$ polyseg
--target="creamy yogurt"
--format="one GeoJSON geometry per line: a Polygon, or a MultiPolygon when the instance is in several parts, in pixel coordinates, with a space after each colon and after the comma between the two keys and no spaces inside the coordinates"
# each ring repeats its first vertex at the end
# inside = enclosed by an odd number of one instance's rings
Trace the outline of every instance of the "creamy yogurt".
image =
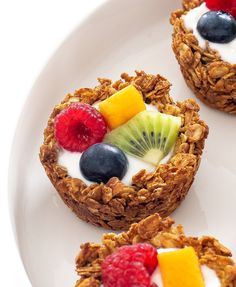
{"type": "MultiPolygon", "coordinates": [[[[68,174],[70,176],[74,178],[78,178],[82,180],[88,185],[95,183],[86,179],[81,172],[79,165],[80,159],[82,155],[82,153],[78,152],[71,152],[63,149],[59,151],[58,158],[58,164],[66,168],[67,168],[68,174]]],[[[126,154],[128,161],[128,167],[127,172],[122,180],[123,183],[127,185],[131,185],[133,176],[143,169],[147,170],[147,172],[152,172],[155,170],[155,166],[151,164],[145,162],[140,159],[134,157],[126,154]]],[[[173,150],[160,162],[161,163],[167,163],[172,156],[173,154],[173,150]]],[[[146,104],[146,109],[150,111],[158,111],[155,106],[146,104]]],[[[98,109],[99,102],[93,105],[93,106],[98,109]]]]}
{"type": "MultiPolygon", "coordinates": [[[[82,153],[76,152],[70,152],[65,150],[61,150],[59,153],[58,158],[58,164],[64,167],[66,167],[69,175],[74,178],[78,178],[82,180],[88,185],[94,183],[90,181],[85,178],[81,172],[79,165],[80,159],[82,155],[82,153]]],[[[128,167],[127,172],[122,181],[125,185],[130,185],[132,181],[132,176],[139,172],[141,169],[145,169],[149,172],[153,171],[154,170],[154,166],[136,158],[126,154],[128,161],[128,167]]]]}
{"type": "MultiPolygon", "coordinates": [[[[205,287],[220,287],[221,285],[220,281],[215,271],[211,269],[205,265],[201,265],[201,269],[202,273],[204,279],[205,287]]],[[[161,276],[160,269],[161,268],[157,267],[152,276],[152,282],[156,283],[158,287],[163,287],[162,277],[161,276]]],[[[159,248],[161,249],[157,249],[159,255],[160,254],[166,252],[172,252],[178,249],[174,248],[159,248]]]]}
{"type": "MultiPolygon", "coordinates": [[[[200,34],[197,29],[197,25],[199,20],[202,15],[209,11],[210,11],[207,7],[205,3],[204,3],[197,7],[191,10],[185,15],[181,16],[184,22],[186,28],[192,31],[194,35],[197,39],[201,48],[204,49],[206,48],[206,41],[200,34]]],[[[209,45],[211,49],[216,50],[218,51],[222,59],[223,60],[230,63],[231,64],[236,64],[236,37],[234,40],[229,43],[225,44],[215,43],[209,42],[209,45]]]]}
{"type": "MultiPolygon", "coordinates": [[[[94,182],[89,181],[85,178],[81,172],[79,165],[80,159],[82,155],[82,153],[78,152],[71,152],[63,149],[59,152],[58,159],[58,164],[66,168],[67,168],[68,174],[70,176],[74,178],[78,178],[82,180],[88,185],[92,184],[94,182]]],[[[155,168],[154,166],[139,159],[132,156],[126,154],[128,161],[128,167],[127,172],[122,180],[123,183],[127,185],[131,185],[132,181],[132,177],[141,170],[144,169],[148,171],[148,172],[152,172],[156,169],[155,168]]],[[[170,152],[161,162],[162,163],[166,163],[171,157],[173,153],[174,152],[170,152]]]]}

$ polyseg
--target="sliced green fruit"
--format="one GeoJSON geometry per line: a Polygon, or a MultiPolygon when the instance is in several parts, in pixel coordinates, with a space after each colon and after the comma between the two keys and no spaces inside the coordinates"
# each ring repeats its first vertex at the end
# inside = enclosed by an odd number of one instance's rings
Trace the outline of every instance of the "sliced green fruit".
{"type": "Polygon", "coordinates": [[[161,160],[168,154],[175,143],[178,135],[181,124],[181,118],[153,111],[143,111],[135,116],[125,124],[115,129],[106,135],[104,139],[105,143],[110,143],[118,147],[128,154],[141,159],[146,162],[150,163],[154,165],[158,165],[161,160]]]}

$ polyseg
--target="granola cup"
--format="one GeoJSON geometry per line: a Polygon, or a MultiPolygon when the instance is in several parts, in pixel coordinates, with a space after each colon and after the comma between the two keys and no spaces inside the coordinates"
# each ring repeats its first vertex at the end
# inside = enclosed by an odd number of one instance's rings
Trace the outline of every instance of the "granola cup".
{"type": "Polygon", "coordinates": [[[78,217],[97,226],[113,229],[127,229],[132,223],[137,222],[146,217],[157,212],[162,216],[167,216],[174,211],[185,197],[194,179],[195,174],[199,166],[204,145],[205,140],[208,134],[208,127],[200,118],[198,113],[199,108],[195,101],[191,99],[186,100],[182,102],[174,103],[172,99],[169,95],[170,83],[164,78],[159,75],[151,75],[144,72],[136,72],[136,76],[132,77],[125,73],[121,74],[121,79],[114,83],[110,80],[106,79],[99,79],[100,84],[93,89],[87,88],[83,88],[72,94],[67,95],[63,102],[55,107],[49,119],[47,127],[44,132],[44,142],[40,150],[40,159],[49,178],[63,200],[78,217]],[[174,149],[174,154],[167,164],[160,164],[153,172],[149,173],[145,170],[142,170],[133,176],[131,186],[124,185],[118,178],[112,178],[105,184],[100,184],[96,183],[88,186],[80,179],[70,177],[65,167],[58,165],[58,155],[60,148],[57,143],[54,136],[54,117],[70,104],[77,101],[92,104],[99,100],[103,100],[132,83],[141,92],[146,103],[155,105],[159,111],[168,114],[181,117],[182,123],[180,130],[174,149]]]}
{"type": "Polygon", "coordinates": [[[174,222],[171,218],[166,218],[162,219],[158,214],[155,214],[150,216],[138,223],[133,224],[128,231],[117,235],[112,233],[104,234],[102,238],[102,244],[86,243],[81,245],[81,249],[79,254],[76,259],[76,270],[80,278],[74,287],[100,287],[102,283],[101,280],[101,264],[106,257],[114,252],[118,248],[125,245],[130,245],[138,243],[145,242],[152,244],[155,248],[183,248],[186,246],[192,246],[195,250],[198,256],[201,265],[206,265],[215,271],[221,282],[221,287],[232,287],[236,286],[236,266],[231,257],[232,256],[231,252],[216,239],[209,236],[204,236],[200,238],[194,237],[188,237],[184,234],[183,225],[173,226],[174,222]]]}
{"type": "Polygon", "coordinates": [[[181,16],[185,14],[190,10],[200,5],[205,1],[201,0],[183,0],[183,8],[172,13],[170,21],[174,28],[172,43],[172,47],[182,72],[184,78],[187,84],[198,98],[208,105],[212,107],[232,114],[236,114],[236,66],[222,60],[220,54],[216,51],[211,49],[207,43],[206,49],[202,49],[198,44],[198,41],[191,31],[186,28],[182,19],[181,16]]]}

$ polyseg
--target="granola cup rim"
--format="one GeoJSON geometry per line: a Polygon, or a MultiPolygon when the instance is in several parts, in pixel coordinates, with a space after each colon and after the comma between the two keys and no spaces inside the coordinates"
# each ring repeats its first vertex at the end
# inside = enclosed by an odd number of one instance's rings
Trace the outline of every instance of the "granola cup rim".
{"type": "Polygon", "coordinates": [[[191,237],[185,235],[182,224],[175,226],[173,220],[169,217],[165,218],[161,218],[158,214],[154,214],[139,222],[132,225],[128,231],[119,234],[109,233],[102,235],[102,244],[92,243],[86,243],[81,245],[79,254],[76,258],[76,269],[77,273],[80,277],[76,283],[75,287],[100,287],[102,283],[101,269],[101,265],[105,258],[117,250],[121,246],[145,242],[150,244],[157,248],[183,248],[189,246],[193,247],[199,259],[200,265],[205,265],[214,270],[220,280],[222,287],[236,287],[236,266],[231,257],[232,256],[231,251],[219,242],[218,240],[211,236],[191,237]]]}

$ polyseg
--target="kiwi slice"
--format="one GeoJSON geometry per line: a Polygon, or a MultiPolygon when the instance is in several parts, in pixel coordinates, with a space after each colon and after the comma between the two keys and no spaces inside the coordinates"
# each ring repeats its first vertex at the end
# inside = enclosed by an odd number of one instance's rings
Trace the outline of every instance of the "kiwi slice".
{"type": "Polygon", "coordinates": [[[168,154],[175,143],[178,135],[181,124],[181,118],[153,111],[144,111],[139,113],[126,123],[115,129],[107,134],[104,139],[105,142],[110,143],[118,147],[125,152],[133,156],[141,159],[146,162],[150,163],[154,165],[158,165],[161,160],[168,154]]]}

